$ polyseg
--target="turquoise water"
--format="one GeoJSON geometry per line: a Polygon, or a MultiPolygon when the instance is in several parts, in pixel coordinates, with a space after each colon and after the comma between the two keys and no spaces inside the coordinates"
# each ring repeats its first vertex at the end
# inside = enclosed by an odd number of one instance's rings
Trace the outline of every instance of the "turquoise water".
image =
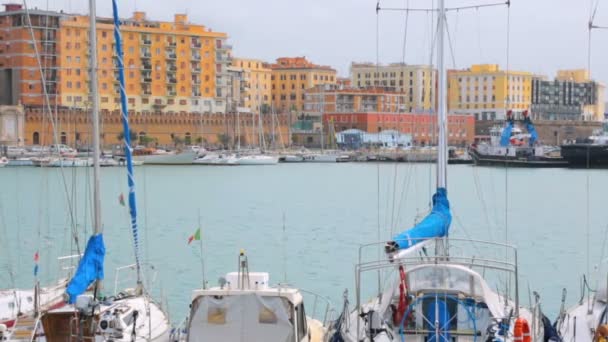
{"type": "MultiPolygon", "coordinates": [[[[353,303],[354,270],[359,244],[377,241],[379,219],[381,240],[386,240],[395,232],[410,225],[425,214],[429,203],[434,167],[426,164],[397,164],[346,163],[342,164],[286,164],[252,167],[164,167],[146,166],[135,168],[136,176],[143,258],[154,264],[158,273],[155,289],[166,297],[172,321],[180,321],[186,314],[192,289],[200,287],[202,282],[199,243],[188,245],[187,240],[201,220],[207,280],[213,286],[225,272],[236,271],[238,253],[241,248],[247,250],[251,271],[270,271],[273,284],[286,279],[290,283],[329,297],[340,307],[344,289],[349,287],[353,303]]],[[[527,305],[528,289],[540,291],[545,312],[553,319],[559,310],[562,287],[568,290],[567,304],[575,304],[580,294],[580,281],[587,268],[587,219],[590,227],[590,268],[600,261],[608,219],[605,208],[608,174],[605,170],[528,169],[484,168],[452,164],[449,168],[449,193],[455,215],[451,236],[505,242],[505,211],[508,206],[508,240],[519,248],[520,285],[522,302],[527,305]]],[[[82,242],[90,232],[90,169],[56,169],[32,168],[2,168],[0,174],[0,288],[16,286],[29,287],[33,281],[33,253],[40,249],[40,276],[45,283],[59,275],[57,256],[75,253],[71,231],[70,206],[82,242]]],[[[118,196],[126,191],[126,176],[123,168],[103,168],[102,173],[103,220],[107,249],[105,290],[110,293],[114,287],[114,268],[134,262],[128,210],[119,204],[118,196]]]]}

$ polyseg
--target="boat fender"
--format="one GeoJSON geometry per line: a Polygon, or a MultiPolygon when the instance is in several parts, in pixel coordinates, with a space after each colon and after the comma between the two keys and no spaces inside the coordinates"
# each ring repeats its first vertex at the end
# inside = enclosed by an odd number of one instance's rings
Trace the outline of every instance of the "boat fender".
{"type": "Polygon", "coordinates": [[[608,341],[608,325],[604,324],[605,325],[599,325],[595,332],[594,341],[597,342],[604,342],[608,341]]]}
{"type": "Polygon", "coordinates": [[[531,342],[530,330],[528,322],[525,318],[520,317],[516,320],[514,328],[514,341],[517,342],[531,342]]]}

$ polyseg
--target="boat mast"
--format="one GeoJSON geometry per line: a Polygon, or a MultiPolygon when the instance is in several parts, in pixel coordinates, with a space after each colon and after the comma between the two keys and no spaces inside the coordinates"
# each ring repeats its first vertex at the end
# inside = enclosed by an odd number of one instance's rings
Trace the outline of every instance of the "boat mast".
{"type": "MultiPolygon", "coordinates": [[[[90,52],[90,85],[92,106],[91,104],[93,128],[93,136],[92,140],[93,144],[93,225],[94,235],[102,234],[101,214],[100,179],[100,155],[101,151],[100,144],[99,109],[97,69],[97,48],[96,25],[96,0],[89,0],[89,4],[90,30],[89,34],[90,52]]],[[[95,294],[102,287],[102,280],[98,279],[95,284],[95,294]]]]}
{"type": "Polygon", "coordinates": [[[93,181],[94,213],[93,222],[94,234],[98,234],[102,232],[101,219],[100,179],[100,156],[101,152],[100,141],[98,86],[97,73],[97,51],[96,28],[96,0],[89,0],[90,14],[90,55],[90,83],[92,107],[93,135],[92,141],[93,143],[93,167],[94,183],[93,181]]]}
{"type": "Polygon", "coordinates": [[[446,94],[446,73],[444,61],[444,40],[445,22],[446,18],[445,13],[445,0],[438,0],[439,7],[438,30],[438,35],[437,39],[438,45],[437,61],[438,73],[438,130],[437,169],[437,188],[447,188],[447,162],[448,158],[447,149],[447,117],[446,94]]]}

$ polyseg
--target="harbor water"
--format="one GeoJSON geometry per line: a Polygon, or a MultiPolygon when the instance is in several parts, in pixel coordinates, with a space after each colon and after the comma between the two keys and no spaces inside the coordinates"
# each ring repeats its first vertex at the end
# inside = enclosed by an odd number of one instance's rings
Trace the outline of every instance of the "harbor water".
{"type": "MultiPolygon", "coordinates": [[[[321,164],[310,163],[252,167],[144,166],[135,169],[139,210],[139,233],[142,259],[152,263],[156,272],[154,293],[165,298],[172,320],[177,323],[186,315],[192,290],[202,286],[201,243],[188,244],[188,238],[200,225],[206,278],[210,285],[217,285],[218,278],[236,269],[239,250],[244,249],[249,257],[250,271],[269,271],[272,283],[286,282],[331,298],[336,307],[341,307],[344,288],[350,289],[350,302],[354,303],[354,269],[360,244],[390,239],[393,234],[410,226],[427,213],[434,185],[434,164],[355,163],[321,164]]],[[[608,178],[605,170],[483,168],[466,165],[450,165],[448,171],[449,194],[454,214],[450,236],[510,243],[518,246],[520,295],[522,304],[528,304],[531,291],[540,292],[543,309],[553,321],[558,312],[563,288],[567,289],[567,306],[579,301],[583,274],[593,270],[603,258],[608,220],[605,201],[608,178]]],[[[91,230],[91,168],[55,168],[9,167],[0,169],[0,288],[31,287],[34,281],[34,252],[40,250],[39,277],[44,285],[63,274],[56,257],[77,253],[73,236],[77,231],[81,252],[91,230]]],[[[110,294],[114,291],[114,268],[133,263],[134,257],[128,209],[119,202],[120,194],[128,195],[124,168],[103,168],[102,173],[102,213],[107,252],[103,293],[110,294]]],[[[135,282],[122,280],[122,286],[134,286],[135,282]]],[[[148,271],[148,282],[154,272],[148,271]]]]}

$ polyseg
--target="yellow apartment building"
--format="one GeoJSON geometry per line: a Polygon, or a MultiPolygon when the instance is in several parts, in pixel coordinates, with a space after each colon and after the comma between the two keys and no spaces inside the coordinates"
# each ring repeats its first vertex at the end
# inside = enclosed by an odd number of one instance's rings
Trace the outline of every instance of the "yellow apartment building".
{"type": "Polygon", "coordinates": [[[411,113],[420,112],[431,112],[435,110],[436,104],[435,96],[437,71],[429,65],[412,65],[401,63],[395,63],[387,65],[378,65],[371,63],[352,63],[350,68],[351,86],[357,88],[371,88],[382,87],[389,91],[401,92],[405,94],[403,106],[403,110],[411,113]]]}
{"type": "MultiPolygon", "coordinates": [[[[214,32],[201,25],[190,24],[185,14],[176,14],[173,22],[148,21],[144,12],[135,12],[131,18],[123,21],[121,31],[123,43],[126,89],[130,110],[148,112],[156,111],[171,112],[225,112],[225,96],[227,84],[227,68],[230,55],[230,46],[224,44],[228,36],[224,33],[214,32]]],[[[88,108],[88,103],[89,21],[88,16],[74,16],[66,16],[61,23],[58,37],[60,73],[59,93],[61,105],[71,108],[88,108]]],[[[98,50],[100,109],[110,111],[118,108],[120,99],[112,19],[98,18],[97,32],[98,50]]]]}
{"type": "Polygon", "coordinates": [[[531,84],[533,75],[529,72],[501,70],[497,64],[479,64],[463,70],[449,70],[448,75],[448,108],[451,113],[474,115],[477,120],[505,120],[507,110],[512,110],[517,118],[524,110],[529,110],[531,103],[531,84]]]}
{"type": "Polygon", "coordinates": [[[310,62],[304,57],[284,57],[276,59],[276,63],[266,65],[272,71],[271,82],[272,86],[271,91],[271,98],[273,106],[277,111],[284,112],[289,110],[304,111],[305,94],[305,90],[320,84],[336,84],[337,81],[336,70],[328,66],[317,65],[310,62]]]}
{"type": "Polygon", "coordinates": [[[270,107],[272,94],[271,91],[272,83],[271,81],[272,73],[271,69],[267,68],[265,62],[256,59],[238,58],[232,58],[232,68],[242,71],[242,90],[240,99],[242,107],[247,108],[252,112],[259,113],[265,104],[266,110],[270,107]]]}

